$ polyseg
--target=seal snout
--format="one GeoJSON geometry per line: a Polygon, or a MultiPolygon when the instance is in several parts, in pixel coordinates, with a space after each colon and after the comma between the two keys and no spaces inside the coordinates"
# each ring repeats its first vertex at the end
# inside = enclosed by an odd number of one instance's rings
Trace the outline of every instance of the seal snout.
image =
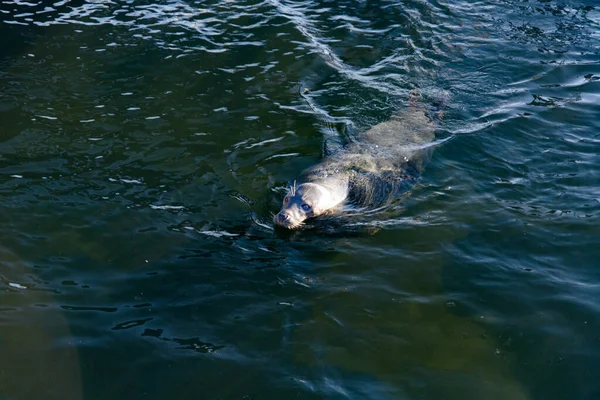
{"type": "Polygon", "coordinates": [[[281,224],[288,224],[291,218],[289,214],[284,211],[279,212],[276,217],[277,218],[277,222],[281,224]]]}
{"type": "Polygon", "coordinates": [[[293,210],[288,209],[284,209],[274,216],[274,223],[278,226],[288,229],[293,229],[299,227],[305,219],[301,217],[294,214],[293,210]]]}

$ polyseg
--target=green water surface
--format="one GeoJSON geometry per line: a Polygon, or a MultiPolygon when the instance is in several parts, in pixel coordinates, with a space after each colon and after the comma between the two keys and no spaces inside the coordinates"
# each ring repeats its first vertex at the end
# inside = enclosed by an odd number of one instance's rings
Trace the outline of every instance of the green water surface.
{"type": "Polygon", "coordinates": [[[462,399],[493,400],[600,399],[600,8],[593,0],[359,1],[230,0],[222,1],[67,0],[58,2],[9,0],[0,2],[0,399],[462,399]],[[272,221],[287,187],[302,170],[320,161],[325,141],[340,143],[404,110],[412,90],[436,116],[436,145],[418,183],[394,203],[366,214],[328,219],[289,235],[273,231],[272,221]]]}

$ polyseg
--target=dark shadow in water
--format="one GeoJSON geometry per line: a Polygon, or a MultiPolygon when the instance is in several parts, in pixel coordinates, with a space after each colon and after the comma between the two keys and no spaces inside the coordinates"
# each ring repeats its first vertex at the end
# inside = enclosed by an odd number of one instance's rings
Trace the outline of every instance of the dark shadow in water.
{"type": "Polygon", "coordinates": [[[333,238],[367,237],[377,232],[379,228],[372,226],[353,226],[348,223],[352,222],[356,223],[358,219],[351,216],[329,216],[317,218],[312,220],[297,229],[287,229],[277,226],[275,228],[276,235],[281,239],[291,241],[299,240],[302,241],[309,241],[318,238],[326,237],[333,238]]]}
{"type": "Polygon", "coordinates": [[[2,329],[0,333],[0,348],[2,355],[0,359],[0,394],[8,399],[82,399],[81,369],[77,349],[69,343],[73,339],[68,322],[60,308],[49,306],[55,304],[54,291],[38,290],[21,283],[24,278],[31,279],[31,268],[27,265],[15,254],[6,248],[0,247],[0,260],[2,280],[10,284],[1,297],[3,302],[16,303],[16,307],[3,307],[3,312],[10,312],[10,317],[2,320],[2,329]]]}
{"type": "Polygon", "coordinates": [[[9,23],[6,21],[14,21],[14,15],[23,15],[29,13],[38,13],[37,19],[43,20],[42,16],[46,14],[45,9],[52,9],[54,15],[85,4],[86,0],[79,0],[67,1],[61,5],[57,2],[53,0],[43,0],[34,2],[17,2],[5,3],[2,8],[4,12],[0,13],[0,37],[2,41],[2,45],[0,48],[0,68],[12,64],[17,57],[26,56],[29,49],[35,46],[37,42],[47,36],[51,35],[53,31],[47,27],[35,25],[31,22],[27,25],[23,25],[23,20],[18,24],[9,23]]]}
{"type": "Polygon", "coordinates": [[[179,338],[168,338],[162,336],[164,330],[160,329],[145,329],[141,336],[153,337],[166,342],[171,342],[175,343],[180,346],[175,349],[187,350],[191,350],[195,352],[202,353],[212,353],[220,349],[226,348],[225,346],[215,345],[210,343],[202,342],[198,337],[185,339],[179,338]]]}

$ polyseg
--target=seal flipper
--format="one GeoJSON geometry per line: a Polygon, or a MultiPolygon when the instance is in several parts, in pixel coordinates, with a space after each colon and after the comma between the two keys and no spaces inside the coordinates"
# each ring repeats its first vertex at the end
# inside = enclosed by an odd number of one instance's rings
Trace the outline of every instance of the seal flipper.
{"type": "Polygon", "coordinates": [[[323,146],[323,156],[327,157],[337,153],[343,149],[347,144],[353,141],[352,137],[354,129],[352,123],[348,121],[349,122],[344,123],[340,133],[335,127],[335,125],[329,123],[324,127],[322,129],[324,135],[323,146]]]}
{"type": "Polygon", "coordinates": [[[378,207],[395,200],[410,189],[417,181],[420,175],[418,166],[414,162],[408,161],[401,172],[395,171],[384,171],[379,173],[354,170],[354,174],[349,183],[349,202],[360,207],[378,207]]]}
{"type": "Polygon", "coordinates": [[[343,148],[343,144],[340,139],[332,136],[329,136],[324,138],[323,145],[323,157],[327,157],[332,155],[339,151],[343,148]]]}

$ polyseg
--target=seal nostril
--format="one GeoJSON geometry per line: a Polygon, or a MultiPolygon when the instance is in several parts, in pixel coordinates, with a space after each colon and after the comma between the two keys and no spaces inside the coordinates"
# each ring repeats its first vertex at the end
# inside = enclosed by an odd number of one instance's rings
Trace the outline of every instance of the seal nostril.
{"type": "Polygon", "coordinates": [[[285,222],[289,220],[289,218],[290,218],[288,214],[284,213],[280,213],[279,215],[279,219],[281,222],[285,222]]]}

